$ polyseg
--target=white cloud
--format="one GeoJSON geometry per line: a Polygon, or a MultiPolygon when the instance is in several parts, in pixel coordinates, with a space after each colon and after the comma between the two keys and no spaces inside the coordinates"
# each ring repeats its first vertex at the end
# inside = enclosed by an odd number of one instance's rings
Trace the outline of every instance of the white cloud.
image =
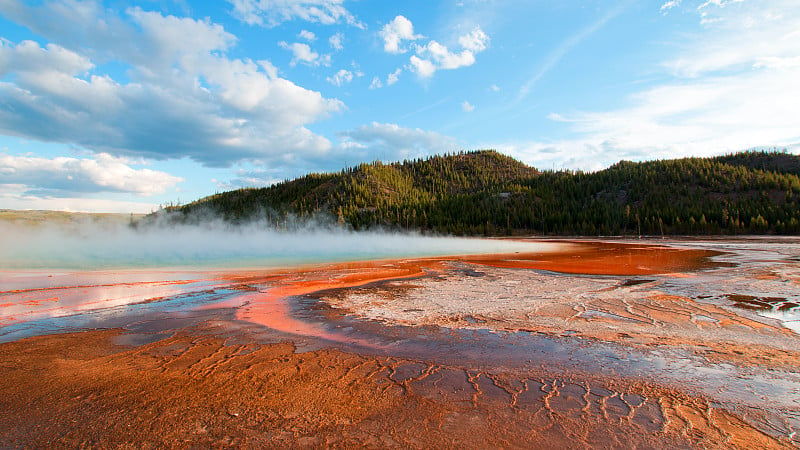
{"type": "Polygon", "coordinates": [[[298,19],[310,22],[331,25],[343,21],[350,25],[364,29],[364,24],[359,21],[343,6],[344,0],[227,0],[233,7],[232,12],[233,16],[250,25],[259,25],[269,27],[274,27],[282,23],[298,19]]]}
{"type": "Polygon", "coordinates": [[[462,110],[465,112],[470,112],[474,111],[475,107],[475,106],[471,104],[467,101],[465,99],[465,101],[461,103],[462,110]]]}
{"type": "Polygon", "coordinates": [[[430,41],[426,47],[418,50],[419,54],[427,57],[437,64],[437,68],[446,69],[454,69],[472,65],[475,61],[475,57],[473,51],[469,50],[464,50],[459,53],[450,52],[446,46],[442,45],[435,41],[430,41]]]}
{"type": "Polygon", "coordinates": [[[432,61],[426,59],[422,59],[415,55],[412,55],[410,58],[411,70],[416,73],[423,78],[431,78],[436,71],[436,67],[432,61]]]}
{"type": "Polygon", "coordinates": [[[384,42],[384,51],[394,54],[404,53],[408,50],[401,47],[402,41],[412,41],[423,38],[423,36],[415,34],[413,29],[413,25],[411,21],[402,15],[398,15],[389,23],[384,26],[379,33],[384,42]]]}
{"type": "Polygon", "coordinates": [[[638,151],[655,156],[666,156],[678,151],[682,154],[703,155],[763,146],[776,146],[791,145],[800,142],[800,129],[795,118],[800,116],[800,88],[792,80],[800,79],[800,70],[794,68],[771,71],[759,71],[736,77],[713,77],[689,83],[678,83],[660,86],[637,94],[631,98],[631,106],[613,111],[576,114],[564,118],[572,123],[574,130],[586,136],[594,143],[611,142],[615,150],[638,151]]]}
{"type": "Polygon", "coordinates": [[[317,39],[316,35],[312,32],[307,30],[302,30],[298,35],[298,37],[305,40],[309,42],[313,42],[317,39]]]}
{"type": "Polygon", "coordinates": [[[478,53],[486,49],[489,41],[489,37],[478,27],[474,29],[466,35],[459,37],[458,42],[463,48],[474,53],[478,53]]]}
{"type": "Polygon", "coordinates": [[[327,77],[327,81],[332,84],[340,87],[345,84],[351,82],[354,78],[354,74],[348,70],[342,69],[335,74],[331,77],[327,77]]]}
{"type": "Polygon", "coordinates": [[[226,191],[250,187],[261,187],[270,186],[279,182],[286,178],[279,170],[273,169],[252,169],[238,169],[234,171],[235,178],[225,181],[214,179],[211,180],[216,186],[219,191],[226,191]]]}
{"type": "Polygon", "coordinates": [[[320,56],[320,54],[312,50],[308,44],[302,43],[294,43],[290,44],[282,40],[278,45],[282,48],[290,51],[294,54],[290,64],[294,66],[299,62],[314,67],[322,65],[326,66],[330,64],[330,55],[326,55],[320,56]]]}
{"type": "Polygon", "coordinates": [[[44,192],[53,197],[85,192],[123,192],[146,196],[164,193],[183,179],[166,173],[149,169],[134,169],[128,160],[101,153],[94,158],[80,159],[67,157],[47,158],[31,156],[14,156],[0,153],[0,184],[23,186],[26,192],[44,192]]]}
{"type": "Polygon", "coordinates": [[[756,0],[748,3],[735,2],[705,3],[702,8],[701,20],[706,26],[704,31],[688,38],[679,56],[665,62],[664,66],[679,77],[697,77],[716,72],[728,70],[748,70],[768,60],[773,64],[780,64],[782,60],[791,60],[800,56],[800,14],[793,0],[756,0]]]}
{"type": "MultiPolygon", "coordinates": [[[[236,37],[225,31],[221,25],[212,23],[207,20],[197,20],[172,16],[164,16],[157,12],[144,11],[137,7],[128,9],[126,13],[141,29],[141,33],[136,41],[145,43],[142,54],[137,57],[147,60],[168,64],[183,57],[209,52],[220,51],[227,51],[236,41],[236,37]]],[[[107,34],[115,31],[106,29],[107,34]]],[[[104,20],[101,18],[96,18],[92,20],[104,20]]],[[[135,61],[143,63],[146,61],[135,61]]]]}
{"type": "Polygon", "coordinates": [[[670,0],[665,3],[660,7],[659,12],[665,15],[672,9],[677,7],[680,6],[682,0],[670,0]]]}
{"type": "Polygon", "coordinates": [[[704,9],[709,6],[725,7],[727,5],[733,3],[740,3],[745,1],[743,0],[708,0],[702,4],[697,8],[699,11],[704,9]]]}
{"type": "Polygon", "coordinates": [[[14,47],[8,41],[0,40],[0,75],[5,75],[11,71],[29,73],[46,71],[50,70],[73,74],[84,74],[94,67],[90,60],[85,57],[53,44],[49,44],[44,48],[40,47],[38,43],[31,41],[23,41],[14,47]]]}
{"type": "Polygon", "coordinates": [[[340,146],[343,152],[351,157],[362,160],[380,159],[386,161],[423,157],[439,153],[450,152],[457,149],[457,142],[453,138],[431,131],[401,127],[396,124],[372,122],[368,125],[364,125],[356,129],[339,133],[342,142],[340,146]]]}
{"type": "MultiPolygon", "coordinates": [[[[568,140],[564,141],[542,142],[527,142],[493,143],[492,147],[500,152],[541,170],[551,170],[570,169],[594,171],[605,168],[618,161],[620,153],[610,154],[602,145],[576,140],[568,140]]],[[[629,157],[629,161],[635,158],[629,157]]]]}
{"type": "Polygon", "coordinates": [[[490,86],[490,90],[493,92],[498,92],[500,91],[500,87],[495,84],[494,84],[490,86]]]}
{"type": "MultiPolygon", "coordinates": [[[[307,129],[308,124],[343,108],[343,104],[281,78],[271,62],[229,58],[226,53],[237,41],[218,24],[130,9],[121,15],[90,2],[78,4],[54,0],[37,7],[8,0],[0,3],[0,14],[27,27],[52,42],[43,47],[27,41],[16,44],[6,41],[0,44],[0,104],[0,133],[29,139],[74,145],[100,153],[162,159],[187,157],[210,166],[226,166],[241,160],[260,160],[282,164],[285,152],[296,152],[300,158],[313,159],[331,149],[331,142],[307,129]],[[121,82],[98,70],[105,62],[114,62],[126,68],[127,81],[121,82]]],[[[318,56],[314,64],[326,64],[326,58],[318,56]]]]}
{"type": "Polygon", "coordinates": [[[337,51],[340,51],[344,49],[343,45],[344,37],[343,33],[336,33],[329,38],[329,43],[331,47],[332,48],[337,51]]]}
{"type": "Polygon", "coordinates": [[[402,72],[402,68],[398,68],[393,72],[387,75],[386,86],[390,86],[394,84],[399,80],[399,76],[402,72]]]}
{"type": "Polygon", "coordinates": [[[692,36],[682,30],[681,39],[686,45],[677,49],[677,54],[662,65],[673,78],[628,96],[625,107],[605,111],[562,113],[552,113],[549,118],[567,125],[575,134],[575,138],[554,142],[511,143],[499,148],[528,162],[575,168],[594,169],[624,159],[639,160],[688,156],[705,156],[754,148],[779,147],[800,150],[800,85],[796,80],[800,79],[800,40],[793,38],[800,27],[800,10],[790,7],[794,2],[781,0],[753,0],[749,2],[722,1],[705,3],[698,20],[719,19],[692,36]],[[585,167],[590,160],[594,167],[585,167]]]}
{"type": "Polygon", "coordinates": [[[378,89],[383,87],[383,83],[381,81],[379,77],[375,76],[372,81],[369,87],[369,89],[378,89]]]}
{"type": "Polygon", "coordinates": [[[469,66],[475,63],[475,55],[488,47],[489,37],[479,28],[475,28],[468,34],[461,36],[458,40],[463,50],[459,52],[452,52],[445,46],[434,40],[429,41],[425,46],[417,46],[416,55],[410,56],[410,68],[422,78],[432,77],[437,70],[446,69],[454,69],[469,66]]]}
{"type": "Polygon", "coordinates": [[[144,214],[152,212],[158,209],[158,203],[140,202],[135,202],[124,200],[91,198],[83,197],[42,197],[29,195],[19,192],[4,192],[3,186],[0,184],[0,201],[4,208],[19,210],[48,210],[74,212],[105,213],[129,213],[144,214]]]}
{"type": "Polygon", "coordinates": [[[399,68],[392,72],[387,75],[385,83],[378,77],[374,77],[369,87],[371,89],[377,89],[381,88],[385,86],[391,86],[399,81],[399,77],[403,70],[402,68],[399,68]]]}

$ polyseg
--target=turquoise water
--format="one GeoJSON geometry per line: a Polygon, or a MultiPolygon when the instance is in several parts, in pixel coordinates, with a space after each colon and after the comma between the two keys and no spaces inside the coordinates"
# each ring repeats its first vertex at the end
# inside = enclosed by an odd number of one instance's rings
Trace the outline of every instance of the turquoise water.
{"type": "Polygon", "coordinates": [[[142,231],[123,226],[115,228],[85,226],[75,229],[6,227],[0,231],[0,269],[78,269],[83,270],[129,268],[190,267],[206,268],[211,267],[229,268],[240,267],[280,267],[314,263],[397,258],[495,253],[540,252],[557,249],[560,244],[489,239],[474,239],[377,232],[351,232],[339,229],[311,229],[295,232],[283,232],[254,227],[232,229],[190,226],[171,227],[142,231]]]}

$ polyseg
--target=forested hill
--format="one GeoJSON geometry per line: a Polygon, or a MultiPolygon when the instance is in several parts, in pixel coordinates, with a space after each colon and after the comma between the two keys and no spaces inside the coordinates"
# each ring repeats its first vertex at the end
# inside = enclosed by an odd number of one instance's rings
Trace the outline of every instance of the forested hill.
{"type": "Polygon", "coordinates": [[[217,194],[184,206],[167,208],[180,213],[177,218],[192,218],[210,212],[234,222],[265,218],[280,227],[287,217],[298,218],[329,216],[356,229],[376,227],[429,230],[441,233],[476,235],[543,234],[556,235],[779,234],[800,234],[800,157],[783,152],[748,152],[712,158],[690,158],[639,163],[622,161],[605,170],[592,173],[565,171],[539,171],[494,151],[478,151],[389,164],[379,163],[364,164],[335,173],[313,174],[265,188],[249,188],[217,194]]]}

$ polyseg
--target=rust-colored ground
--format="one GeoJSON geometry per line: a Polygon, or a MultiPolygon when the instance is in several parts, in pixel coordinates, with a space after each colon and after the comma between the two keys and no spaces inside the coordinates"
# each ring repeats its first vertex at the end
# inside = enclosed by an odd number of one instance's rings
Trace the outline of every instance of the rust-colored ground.
{"type": "Polygon", "coordinates": [[[503,268],[517,268],[534,269],[573,274],[602,275],[648,275],[695,270],[709,264],[705,259],[715,253],[704,250],[694,249],[684,249],[653,245],[637,245],[606,242],[572,243],[569,251],[543,254],[522,254],[510,259],[508,255],[494,255],[490,257],[478,257],[462,258],[463,261],[503,268]]]}
{"type": "MultiPolygon", "coordinates": [[[[105,330],[35,337],[0,346],[0,447],[128,447],[141,448],[182,447],[351,447],[454,448],[780,448],[784,445],[702,398],[644,383],[609,379],[600,374],[592,377],[504,371],[488,372],[466,367],[453,367],[403,359],[371,357],[329,349],[297,354],[292,343],[257,345],[241,335],[226,341],[232,330],[220,330],[205,322],[162,340],[137,347],[120,345],[122,330],[105,330]]],[[[355,263],[288,271],[238,273],[221,276],[242,292],[231,304],[238,305],[237,318],[287,333],[338,340],[323,329],[291,316],[286,298],[331,289],[349,289],[380,281],[405,279],[445,273],[452,260],[500,268],[531,268],[558,272],[613,275],[645,275],[689,271],[703,265],[708,252],[657,247],[595,243],[577,245],[564,254],[510,255],[355,263]]]]}
{"type": "Polygon", "coordinates": [[[549,379],[546,375],[490,373],[389,358],[372,358],[330,350],[296,354],[291,344],[255,345],[228,345],[209,330],[183,334],[138,348],[125,348],[113,344],[116,330],[38,337],[0,346],[3,375],[0,379],[0,447],[131,447],[140,448],[185,447],[381,447],[424,448],[447,447],[470,448],[583,448],[587,446],[606,448],[781,448],[779,443],[703,400],[647,386],[549,379]]]}
{"type": "MultiPolygon", "coordinates": [[[[501,268],[535,269],[575,274],[612,275],[646,275],[694,270],[706,264],[706,258],[713,253],[707,251],[646,245],[631,245],[597,242],[582,244],[569,244],[569,251],[533,254],[467,256],[442,259],[435,258],[408,260],[354,262],[275,273],[260,279],[258,275],[235,275],[238,281],[246,279],[250,282],[270,283],[271,288],[262,292],[251,292],[243,301],[249,302],[249,307],[240,311],[238,317],[244,320],[261,324],[280,331],[307,334],[316,332],[308,325],[289,317],[284,298],[328,290],[351,288],[381,281],[406,279],[445,271],[448,262],[459,261],[501,268]]],[[[317,336],[328,338],[332,336],[317,336]]]]}

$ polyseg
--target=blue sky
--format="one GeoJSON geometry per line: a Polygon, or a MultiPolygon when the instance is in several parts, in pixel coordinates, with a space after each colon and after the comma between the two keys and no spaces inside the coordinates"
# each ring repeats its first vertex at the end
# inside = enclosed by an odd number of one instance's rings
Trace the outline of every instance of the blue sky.
{"type": "Polygon", "coordinates": [[[237,0],[207,2],[154,0],[136,2],[51,0],[36,1],[0,0],[0,208],[125,212],[147,212],[167,202],[187,202],[220,191],[245,186],[261,186],[314,171],[328,171],[377,159],[393,161],[463,150],[493,148],[541,169],[601,169],[621,159],[636,160],[711,155],[754,148],[783,148],[800,152],[800,5],[796,0],[519,1],[495,0],[392,1],[388,0],[237,0]]]}

